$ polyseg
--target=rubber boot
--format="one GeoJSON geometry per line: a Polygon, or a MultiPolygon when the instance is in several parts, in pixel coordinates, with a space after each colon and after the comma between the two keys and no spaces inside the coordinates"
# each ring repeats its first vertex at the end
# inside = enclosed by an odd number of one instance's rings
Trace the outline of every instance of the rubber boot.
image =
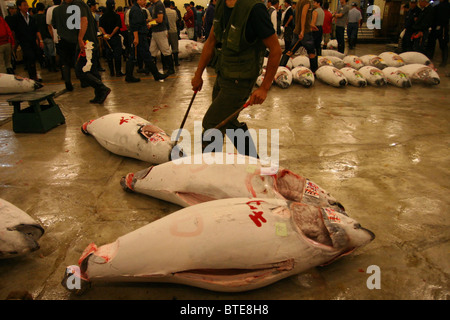
{"type": "Polygon", "coordinates": [[[125,81],[128,82],[139,82],[140,80],[140,78],[136,78],[133,76],[134,64],[135,64],[133,60],[132,59],[128,59],[126,63],[126,74],[125,81]]]}
{"type": "Polygon", "coordinates": [[[168,71],[167,73],[170,75],[173,74],[175,74],[174,63],[173,58],[172,60],[172,55],[167,55],[169,56],[164,56],[164,60],[166,64],[168,71]]]}
{"type": "Polygon", "coordinates": [[[313,73],[315,73],[317,71],[318,67],[318,57],[316,56],[312,58],[309,58],[310,64],[310,68],[313,73]]]}
{"type": "Polygon", "coordinates": [[[125,75],[123,72],[122,74],[122,64],[121,57],[119,58],[114,60],[115,62],[115,73],[116,77],[126,76],[125,75]]]}
{"type": "Polygon", "coordinates": [[[151,72],[155,80],[156,81],[163,80],[169,76],[169,74],[167,73],[161,74],[158,70],[152,59],[146,61],[145,65],[146,67],[146,71],[147,71],[151,72]]]}
{"type": "Polygon", "coordinates": [[[177,53],[173,53],[173,58],[175,67],[176,66],[180,66],[178,58],[178,51],[177,53]]]}

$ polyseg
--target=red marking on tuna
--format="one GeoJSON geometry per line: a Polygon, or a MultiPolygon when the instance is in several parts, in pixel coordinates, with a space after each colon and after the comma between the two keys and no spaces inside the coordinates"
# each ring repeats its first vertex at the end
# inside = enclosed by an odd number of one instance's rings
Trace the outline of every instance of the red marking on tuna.
{"type": "Polygon", "coordinates": [[[254,222],[257,227],[261,227],[262,225],[262,223],[266,223],[268,221],[262,216],[264,212],[257,209],[259,209],[258,206],[260,206],[263,201],[258,200],[254,200],[246,203],[250,208],[251,209],[253,214],[251,214],[249,215],[250,219],[254,222]],[[254,204],[255,202],[256,206],[252,205],[253,202],[254,204]]]}
{"type": "Polygon", "coordinates": [[[126,119],[123,117],[121,117],[119,125],[122,125],[123,123],[127,123],[129,122],[127,121],[131,119],[126,119]]]}
{"type": "Polygon", "coordinates": [[[325,208],[326,213],[329,220],[332,222],[340,223],[341,221],[341,220],[337,214],[333,209],[329,208],[325,208]]]}

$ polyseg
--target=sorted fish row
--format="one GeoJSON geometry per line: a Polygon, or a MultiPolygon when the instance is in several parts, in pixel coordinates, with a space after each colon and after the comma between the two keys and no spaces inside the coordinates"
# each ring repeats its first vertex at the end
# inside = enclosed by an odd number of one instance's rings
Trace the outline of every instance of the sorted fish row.
{"type": "MultiPolygon", "coordinates": [[[[438,85],[440,82],[440,78],[430,60],[423,54],[416,52],[408,52],[398,55],[392,52],[384,52],[378,56],[374,55],[367,55],[360,57],[353,55],[349,55],[345,56],[336,51],[330,50],[323,50],[324,56],[318,56],[318,68],[314,76],[313,72],[309,69],[310,65],[308,56],[298,56],[290,59],[285,67],[280,66],[277,71],[274,81],[276,85],[282,88],[289,88],[293,82],[306,87],[311,87],[314,83],[316,78],[329,85],[336,87],[343,87],[349,85],[360,87],[364,87],[368,85],[379,87],[389,84],[399,87],[408,88],[412,86],[412,82],[421,83],[428,85],[438,85]]],[[[261,85],[265,75],[265,69],[264,64],[261,74],[258,78],[256,84],[261,85]]]]}

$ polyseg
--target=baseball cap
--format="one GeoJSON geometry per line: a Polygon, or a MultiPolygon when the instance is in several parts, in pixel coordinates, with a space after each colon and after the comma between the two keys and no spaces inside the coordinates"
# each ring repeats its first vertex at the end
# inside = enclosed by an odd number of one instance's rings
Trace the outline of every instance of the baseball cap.
{"type": "Polygon", "coordinates": [[[88,6],[98,5],[98,3],[94,0],[88,0],[87,3],[88,6]]]}

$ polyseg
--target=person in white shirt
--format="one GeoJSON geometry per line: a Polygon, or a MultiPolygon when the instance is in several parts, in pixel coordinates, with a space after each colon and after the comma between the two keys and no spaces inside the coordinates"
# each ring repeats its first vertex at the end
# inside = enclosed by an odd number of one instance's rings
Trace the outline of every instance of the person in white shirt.
{"type": "Polygon", "coordinates": [[[361,12],[358,10],[357,5],[354,1],[352,4],[352,8],[353,9],[349,10],[348,17],[347,32],[349,47],[349,49],[353,49],[356,45],[358,29],[360,25],[362,18],[361,12]]]}
{"type": "Polygon", "coordinates": [[[274,27],[275,32],[276,34],[278,29],[277,20],[277,13],[279,6],[279,0],[268,0],[267,5],[269,13],[269,15],[271,19],[271,21],[274,27]]]}

